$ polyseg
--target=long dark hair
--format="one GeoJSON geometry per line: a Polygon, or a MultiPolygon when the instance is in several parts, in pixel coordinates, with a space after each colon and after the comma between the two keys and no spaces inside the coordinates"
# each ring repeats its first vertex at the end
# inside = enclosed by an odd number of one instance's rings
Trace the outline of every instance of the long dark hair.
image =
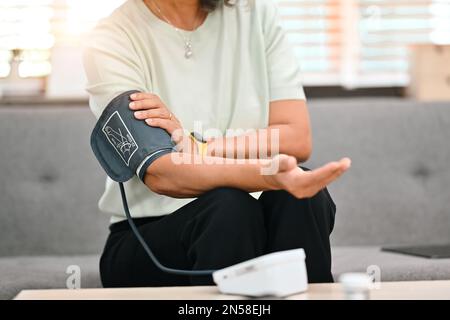
{"type": "Polygon", "coordinates": [[[223,2],[226,4],[224,5],[230,6],[232,5],[232,1],[230,0],[200,0],[201,7],[205,10],[208,11],[212,11],[216,9],[221,2],[223,2]]]}

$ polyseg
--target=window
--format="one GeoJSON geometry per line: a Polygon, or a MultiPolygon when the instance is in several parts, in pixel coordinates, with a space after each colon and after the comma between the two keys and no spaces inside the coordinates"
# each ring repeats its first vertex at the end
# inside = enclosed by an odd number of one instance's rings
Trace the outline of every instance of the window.
{"type": "Polygon", "coordinates": [[[120,5],[125,0],[0,0],[0,78],[8,77],[15,71],[20,78],[43,77],[51,73],[51,58],[52,48],[62,45],[77,45],[83,33],[91,28],[97,20],[110,14],[112,10],[120,5]],[[11,70],[16,66],[17,70],[11,70]]]}
{"type": "Polygon", "coordinates": [[[50,73],[51,67],[49,61],[50,49],[54,44],[55,40],[51,30],[51,21],[54,11],[52,7],[52,0],[0,0],[0,77],[5,77],[9,76],[12,70],[11,66],[13,61],[17,62],[17,72],[20,77],[33,77],[44,76],[50,73]]]}
{"type": "Polygon", "coordinates": [[[283,22],[296,49],[304,74],[304,84],[312,86],[339,85],[349,88],[391,86],[406,86],[409,82],[408,73],[409,45],[419,43],[450,44],[450,0],[284,0],[278,0],[283,22]]]}
{"type": "Polygon", "coordinates": [[[340,7],[338,1],[324,0],[309,1],[299,0],[279,0],[280,14],[291,41],[294,44],[297,55],[301,63],[304,76],[304,82],[308,85],[332,85],[338,82],[339,72],[342,56],[342,52],[341,33],[342,29],[339,11],[340,7]]]}
{"type": "MultiPolygon", "coordinates": [[[[409,83],[408,72],[408,48],[410,44],[423,43],[450,44],[450,0],[276,0],[279,4],[281,16],[302,66],[305,86],[343,86],[348,88],[390,86],[404,86],[409,83]]],[[[126,0],[0,0],[0,78],[8,77],[14,67],[19,77],[44,77],[52,73],[52,66],[58,68],[51,59],[65,46],[77,47],[84,32],[88,30],[101,18],[107,15],[126,0]]]]}

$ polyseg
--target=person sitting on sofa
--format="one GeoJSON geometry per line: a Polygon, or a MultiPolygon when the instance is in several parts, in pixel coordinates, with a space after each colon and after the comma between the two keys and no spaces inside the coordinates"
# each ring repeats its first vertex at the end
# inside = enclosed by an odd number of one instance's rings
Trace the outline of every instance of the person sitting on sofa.
{"type": "MultiPolygon", "coordinates": [[[[178,140],[186,147],[179,151],[193,156],[198,153],[204,162],[174,163],[170,155],[164,155],[147,168],[142,182],[137,176],[126,184],[130,207],[134,221],[161,263],[174,268],[201,270],[221,268],[271,252],[304,247],[309,282],[332,282],[329,234],[333,229],[336,207],[325,187],[350,167],[350,160],[345,158],[312,171],[302,169],[296,164],[307,160],[311,152],[311,134],[308,113],[298,64],[293,51],[280,24],[274,0],[243,1],[197,0],[129,0],[109,16],[99,23],[87,39],[84,57],[91,111],[98,117],[113,98],[129,90],[141,91],[130,96],[130,109],[134,110],[136,119],[166,130],[171,135],[182,130],[193,131],[199,122],[205,129],[216,128],[224,134],[231,129],[255,129],[249,133],[211,138],[205,143],[201,137],[180,136],[178,140]],[[276,163],[278,170],[271,175],[262,175],[261,170],[276,163]],[[268,161],[261,152],[264,148],[270,156],[280,155],[268,161]],[[251,138],[260,142],[256,147],[246,144],[251,138]],[[248,193],[263,191],[258,199],[248,193]],[[231,158],[220,163],[216,159],[231,158]]],[[[211,276],[191,278],[163,273],[150,260],[130,230],[122,209],[118,185],[108,178],[105,191],[99,202],[100,209],[112,215],[109,235],[100,262],[101,281],[105,287],[196,285],[212,284],[211,276]]]]}

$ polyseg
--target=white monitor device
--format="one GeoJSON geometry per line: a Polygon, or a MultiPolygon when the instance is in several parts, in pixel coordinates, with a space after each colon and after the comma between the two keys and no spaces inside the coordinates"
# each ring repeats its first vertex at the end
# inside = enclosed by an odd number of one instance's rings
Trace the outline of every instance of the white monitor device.
{"type": "Polygon", "coordinates": [[[226,294],[241,295],[253,297],[261,297],[268,296],[283,297],[306,291],[308,287],[308,283],[305,260],[305,253],[303,249],[293,249],[295,250],[282,251],[269,254],[237,264],[217,271],[213,273],[213,278],[218,287],[221,292],[226,294]]]}

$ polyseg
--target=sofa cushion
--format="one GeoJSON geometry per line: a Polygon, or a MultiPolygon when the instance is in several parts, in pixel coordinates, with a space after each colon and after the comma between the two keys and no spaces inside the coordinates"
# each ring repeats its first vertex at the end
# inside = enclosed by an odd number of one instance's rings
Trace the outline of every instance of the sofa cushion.
{"type": "Polygon", "coordinates": [[[39,289],[62,288],[67,288],[66,282],[70,274],[66,273],[67,268],[74,265],[80,267],[80,282],[82,288],[92,288],[101,287],[99,272],[99,255],[81,255],[79,256],[50,256],[30,257],[32,256],[6,257],[0,258],[0,299],[11,299],[23,289],[39,289]]]}
{"type": "Polygon", "coordinates": [[[333,274],[337,282],[340,274],[347,272],[366,272],[369,266],[378,266],[380,271],[381,281],[404,281],[427,280],[450,280],[450,259],[432,259],[381,251],[380,247],[334,247],[332,251],[333,261],[333,274]]]}

